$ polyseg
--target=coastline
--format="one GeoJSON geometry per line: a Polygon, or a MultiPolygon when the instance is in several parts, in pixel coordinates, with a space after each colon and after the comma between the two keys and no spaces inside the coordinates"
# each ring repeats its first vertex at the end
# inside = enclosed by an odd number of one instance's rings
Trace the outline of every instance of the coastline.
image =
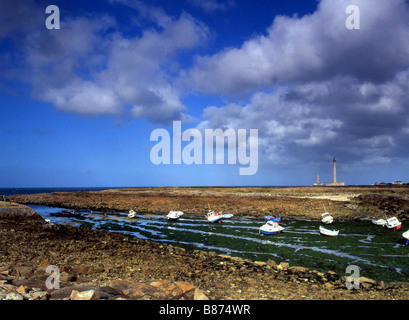
{"type": "MultiPolygon", "coordinates": [[[[194,299],[198,297],[214,300],[262,300],[266,299],[303,300],[409,300],[409,283],[376,281],[362,277],[359,290],[347,290],[346,278],[329,270],[325,273],[299,266],[291,266],[284,262],[270,260],[266,262],[254,261],[198,250],[191,252],[175,246],[162,244],[129,236],[102,231],[63,225],[50,225],[42,221],[10,221],[1,219],[2,227],[0,240],[5,249],[1,251],[0,277],[11,287],[13,283],[25,286],[28,293],[30,283],[45,282],[44,265],[57,265],[63,273],[64,288],[69,287],[60,296],[54,292],[54,298],[69,299],[73,287],[92,288],[99,292],[99,299],[194,299]],[[107,294],[98,290],[108,287],[117,294],[107,294]],[[182,293],[180,287],[189,289],[182,293]]],[[[342,208],[344,214],[339,216],[345,219],[367,219],[383,213],[387,202],[403,219],[406,214],[406,190],[379,193],[374,190],[365,193],[348,190],[301,190],[278,189],[273,195],[270,190],[252,189],[250,193],[246,188],[160,188],[145,188],[136,191],[132,189],[91,192],[59,193],[10,196],[9,199],[75,208],[92,208],[98,210],[127,210],[127,206],[150,213],[171,203],[183,203],[191,206],[192,213],[202,214],[209,203],[212,207],[226,203],[235,215],[263,215],[273,211],[266,211],[266,203],[274,203],[274,208],[281,209],[282,216],[297,218],[315,218],[322,213],[322,204],[328,209],[342,208]],[[288,211],[301,205],[308,210],[288,211]],[[149,212],[144,202],[149,200],[152,208],[149,212]],[[349,201],[338,201],[342,197],[347,196],[349,201]],[[237,207],[244,204],[245,208],[241,210],[237,207]],[[254,211],[244,212],[252,207],[254,211]]],[[[53,297],[52,292],[44,291],[48,300],[53,297]]]]}
{"type": "Polygon", "coordinates": [[[324,273],[298,266],[291,266],[287,263],[270,260],[266,262],[253,261],[199,250],[191,252],[178,247],[109,232],[65,225],[51,225],[44,222],[27,223],[6,221],[1,221],[0,241],[2,249],[0,253],[0,298],[11,292],[19,292],[22,297],[36,291],[38,296],[50,300],[73,299],[72,292],[97,292],[98,299],[157,300],[187,300],[192,299],[229,300],[403,300],[409,299],[409,283],[384,283],[361,277],[359,290],[347,290],[346,285],[346,278],[331,271],[324,273]],[[44,287],[47,276],[44,269],[49,265],[56,265],[61,271],[61,289],[48,290],[44,287]]]}

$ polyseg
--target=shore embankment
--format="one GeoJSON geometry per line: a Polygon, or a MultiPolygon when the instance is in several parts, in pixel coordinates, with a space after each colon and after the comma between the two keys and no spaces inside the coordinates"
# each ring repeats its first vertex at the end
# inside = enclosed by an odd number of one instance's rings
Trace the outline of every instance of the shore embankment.
{"type": "Polygon", "coordinates": [[[345,188],[315,187],[269,188],[247,187],[159,187],[157,188],[137,188],[117,189],[89,192],[61,192],[7,196],[8,200],[24,204],[38,204],[75,209],[83,209],[105,211],[118,211],[127,212],[132,209],[138,213],[163,214],[173,209],[181,210],[189,214],[203,215],[208,211],[209,207],[216,211],[222,211],[239,216],[255,216],[274,215],[286,218],[297,218],[320,219],[321,215],[325,209],[341,221],[360,219],[372,219],[382,217],[386,214],[392,214],[404,220],[409,219],[409,188],[343,187],[345,188]]]}

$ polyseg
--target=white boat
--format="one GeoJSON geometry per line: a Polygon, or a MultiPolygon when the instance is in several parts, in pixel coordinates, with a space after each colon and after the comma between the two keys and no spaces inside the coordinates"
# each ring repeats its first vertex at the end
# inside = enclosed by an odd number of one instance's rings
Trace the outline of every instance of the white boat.
{"type": "Polygon", "coordinates": [[[319,230],[322,235],[324,235],[332,237],[338,236],[339,232],[339,230],[330,230],[325,228],[321,226],[320,225],[319,230]]]}
{"type": "Polygon", "coordinates": [[[209,222],[213,223],[217,222],[221,222],[221,221],[223,218],[223,211],[217,213],[214,211],[210,211],[210,209],[206,216],[209,222]]]}
{"type": "Polygon", "coordinates": [[[377,220],[372,220],[372,224],[373,223],[376,225],[385,226],[387,223],[388,222],[384,219],[379,219],[377,220]]]}
{"type": "Polygon", "coordinates": [[[130,218],[134,218],[136,214],[136,213],[134,210],[130,210],[128,214],[129,219],[130,218]]]}
{"type": "Polygon", "coordinates": [[[325,224],[331,224],[333,221],[333,217],[327,212],[326,212],[321,215],[321,222],[325,224]]]}
{"type": "Polygon", "coordinates": [[[387,222],[385,226],[390,229],[393,229],[395,231],[401,228],[401,222],[395,217],[393,217],[386,220],[387,222]]]}
{"type": "Polygon", "coordinates": [[[277,223],[272,221],[268,221],[267,223],[260,227],[260,233],[263,234],[270,235],[274,234],[281,233],[285,228],[281,226],[277,223]]]}
{"type": "Polygon", "coordinates": [[[181,211],[173,211],[173,210],[169,212],[167,216],[168,220],[176,220],[180,218],[184,213],[181,211]]]}
{"type": "Polygon", "coordinates": [[[223,214],[222,217],[224,219],[228,219],[233,217],[233,214],[223,214]]]}
{"type": "Polygon", "coordinates": [[[406,244],[409,244],[409,230],[408,230],[402,234],[402,236],[406,244]]]}

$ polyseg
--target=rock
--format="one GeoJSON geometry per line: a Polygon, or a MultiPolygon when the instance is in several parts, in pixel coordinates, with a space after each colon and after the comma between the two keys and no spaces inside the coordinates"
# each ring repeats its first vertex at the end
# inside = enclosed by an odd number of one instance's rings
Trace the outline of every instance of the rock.
{"type": "Polygon", "coordinates": [[[193,300],[209,300],[209,299],[204,293],[204,292],[197,288],[196,288],[194,292],[194,295],[193,300]]]}
{"type": "Polygon", "coordinates": [[[76,290],[72,290],[70,297],[70,300],[98,300],[100,297],[97,291],[93,290],[89,290],[80,292],[76,290]]]}
{"type": "Polygon", "coordinates": [[[362,284],[366,284],[375,285],[378,283],[374,280],[369,278],[364,277],[360,277],[359,279],[359,283],[362,284]]]}
{"type": "Polygon", "coordinates": [[[25,295],[26,293],[27,286],[26,288],[26,286],[22,286],[22,285],[16,289],[17,293],[22,294],[20,295],[25,295]]]}
{"type": "Polygon", "coordinates": [[[269,266],[272,268],[276,269],[277,267],[277,265],[275,261],[270,259],[268,259],[267,264],[269,266]]]}
{"type": "Polygon", "coordinates": [[[277,267],[277,270],[287,270],[289,266],[289,263],[285,262],[281,262],[277,267]]]}
{"type": "Polygon", "coordinates": [[[16,292],[11,292],[7,294],[4,300],[24,300],[24,297],[20,294],[16,292]]]}
{"type": "Polygon", "coordinates": [[[327,289],[332,289],[334,287],[331,283],[327,282],[325,284],[324,282],[324,287],[327,289]]]}
{"type": "Polygon", "coordinates": [[[292,273],[297,274],[307,273],[309,270],[309,269],[305,267],[293,266],[288,268],[292,273]]]}
{"type": "Polygon", "coordinates": [[[7,203],[7,207],[0,207],[0,220],[12,221],[21,223],[21,222],[25,223],[30,222],[46,222],[43,218],[31,208],[26,206],[15,203],[7,203]]]}
{"type": "Polygon", "coordinates": [[[265,266],[268,264],[266,262],[260,261],[256,261],[255,260],[254,265],[261,266],[265,266]]]}
{"type": "Polygon", "coordinates": [[[34,275],[34,269],[32,267],[28,266],[18,266],[20,267],[16,267],[16,272],[18,276],[22,277],[29,278],[34,275]]]}

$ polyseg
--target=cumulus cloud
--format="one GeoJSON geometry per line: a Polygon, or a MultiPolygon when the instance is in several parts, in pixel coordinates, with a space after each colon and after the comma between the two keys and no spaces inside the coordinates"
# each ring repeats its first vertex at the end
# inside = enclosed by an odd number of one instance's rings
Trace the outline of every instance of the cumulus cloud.
{"type": "Polygon", "coordinates": [[[409,41],[409,26],[409,6],[402,0],[380,0],[374,5],[373,1],[359,0],[354,2],[360,9],[360,30],[350,30],[345,27],[345,21],[348,16],[344,11],[351,2],[343,0],[322,0],[314,13],[300,17],[277,17],[264,35],[255,36],[236,48],[227,48],[211,56],[200,56],[196,58],[196,64],[184,75],[198,92],[223,96],[229,102],[224,105],[207,107],[203,113],[203,122],[197,127],[242,128],[259,128],[260,160],[265,164],[299,164],[305,161],[314,162],[327,161],[334,156],[342,155],[343,161],[351,163],[351,168],[359,168],[353,163],[364,163],[368,166],[388,164],[395,158],[408,157],[408,124],[407,117],[409,102],[407,93],[409,89],[409,41]],[[236,103],[240,99],[245,101],[248,96],[248,102],[236,103]]]}
{"type": "Polygon", "coordinates": [[[350,30],[345,27],[345,21],[348,16],[344,11],[350,2],[346,0],[322,0],[315,13],[301,17],[292,17],[278,16],[264,34],[248,40],[239,48],[228,48],[211,56],[201,56],[197,58],[196,65],[188,72],[188,79],[193,81],[198,91],[214,94],[237,94],[261,89],[265,87],[289,83],[303,83],[313,81],[320,81],[334,77],[334,75],[354,77],[362,81],[381,82],[391,78],[394,74],[407,66],[409,62],[409,30],[406,25],[409,18],[409,8],[403,0],[380,0],[375,3],[367,0],[358,0],[354,2],[360,9],[361,23],[361,30],[350,30]]]}
{"type": "MultiPolygon", "coordinates": [[[[125,35],[120,33],[117,20],[109,14],[98,14],[91,16],[66,17],[61,23],[61,30],[49,30],[44,27],[44,19],[39,19],[35,28],[16,38],[15,44],[21,59],[20,66],[25,71],[20,77],[32,85],[34,98],[52,103],[59,110],[78,114],[93,116],[127,114],[136,118],[143,117],[157,123],[168,123],[174,120],[188,118],[186,106],[181,102],[180,92],[173,84],[173,78],[179,67],[177,62],[179,54],[197,47],[206,41],[208,30],[205,25],[188,14],[183,12],[178,18],[171,17],[159,8],[148,6],[139,1],[133,2],[121,0],[122,4],[129,5],[145,19],[149,20],[154,27],[148,28],[135,35],[125,35]]],[[[36,6],[34,12],[44,17],[44,8],[36,6]]],[[[7,29],[1,32],[11,34],[11,30],[7,29]]],[[[19,30],[15,27],[13,32],[17,34],[19,30]]],[[[17,14],[14,19],[22,19],[17,14]]]]}

